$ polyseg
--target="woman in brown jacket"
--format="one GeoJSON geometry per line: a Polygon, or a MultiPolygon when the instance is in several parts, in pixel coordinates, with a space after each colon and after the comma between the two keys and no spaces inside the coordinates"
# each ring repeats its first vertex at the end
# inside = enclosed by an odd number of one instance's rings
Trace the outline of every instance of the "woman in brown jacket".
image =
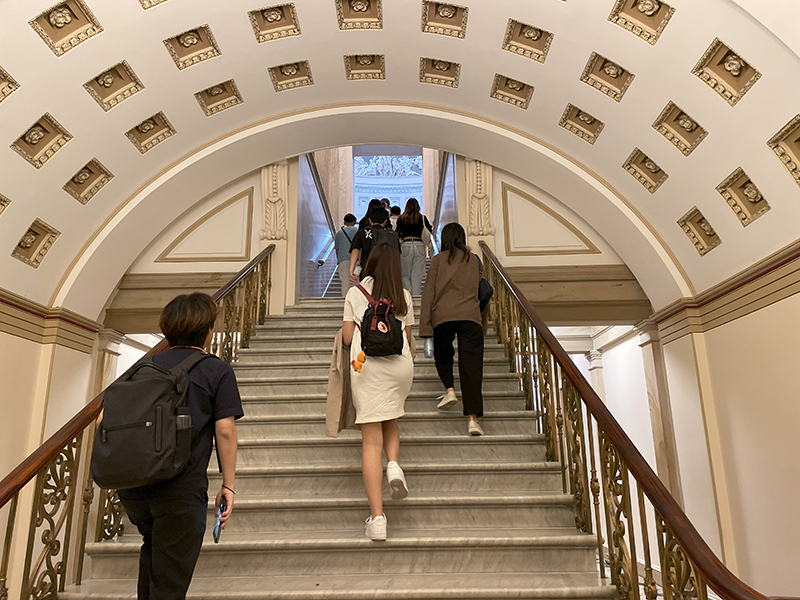
{"type": "Polygon", "coordinates": [[[450,223],[442,229],[442,251],[432,259],[422,294],[420,337],[434,337],[434,358],[438,374],[446,390],[445,394],[439,397],[438,408],[446,411],[458,402],[454,391],[453,360],[455,353],[452,341],[458,336],[458,362],[463,404],[463,414],[468,417],[468,432],[472,435],[482,435],[483,431],[477,420],[483,415],[482,378],[484,339],[478,294],[480,275],[479,259],[466,247],[466,235],[462,226],[457,223],[450,223]]]}

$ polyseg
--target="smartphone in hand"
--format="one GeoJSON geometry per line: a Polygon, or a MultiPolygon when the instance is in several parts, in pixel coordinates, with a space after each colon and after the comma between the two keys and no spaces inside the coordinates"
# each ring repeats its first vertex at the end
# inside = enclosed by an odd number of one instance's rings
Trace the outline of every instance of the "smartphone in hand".
{"type": "Polygon", "coordinates": [[[215,524],[213,529],[213,533],[214,543],[219,543],[221,531],[222,531],[221,524],[221,515],[225,512],[227,508],[225,498],[223,497],[220,503],[220,505],[216,512],[215,524]]]}

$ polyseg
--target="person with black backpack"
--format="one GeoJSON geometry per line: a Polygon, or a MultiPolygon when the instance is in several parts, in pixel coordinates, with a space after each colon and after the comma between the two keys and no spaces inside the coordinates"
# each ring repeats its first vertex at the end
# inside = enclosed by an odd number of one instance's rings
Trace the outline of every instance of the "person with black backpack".
{"type": "Polygon", "coordinates": [[[176,296],[162,311],[159,326],[169,344],[169,349],[160,354],[140,360],[105,391],[103,410],[96,433],[92,459],[92,471],[95,481],[102,487],[116,489],[128,516],[143,538],[139,561],[138,600],[180,600],[185,598],[203,541],[208,510],[208,467],[212,449],[215,444],[223,481],[215,500],[215,511],[221,509],[220,523],[223,529],[233,509],[237,444],[235,420],[244,415],[234,373],[230,364],[204,352],[211,338],[218,308],[206,293],[176,296]]]}
{"type": "MultiPolygon", "coordinates": [[[[396,247],[399,253],[401,247],[400,240],[396,232],[392,231],[387,225],[389,221],[389,212],[380,205],[371,209],[369,213],[369,226],[360,228],[353,239],[350,250],[350,280],[353,285],[358,283],[359,277],[356,273],[356,267],[359,263],[363,268],[366,264],[372,249],[380,244],[389,244],[396,247]]],[[[360,277],[364,277],[363,269],[360,277]]]]}
{"type": "Polygon", "coordinates": [[[382,450],[388,461],[386,473],[393,500],[408,497],[408,488],[403,471],[398,464],[399,456],[399,433],[397,418],[404,416],[404,403],[411,389],[414,369],[413,361],[414,343],[411,328],[414,323],[413,303],[410,293],[402,287],[400,255],[396,245],[383,243],[372,248],[363,272],[364,277],[359,285],[350,289],[345,300],[342,340],[345,346],[350,345],[352,371],[350,375],[352,398],[356,413],[356,424],[360,425],[362,436],[362,472],[371,513],[366,522],[366,536],[372,540],[385,540],[387,536],[387,521],[383,509],[382,491],[383,485],[382,450]]]}

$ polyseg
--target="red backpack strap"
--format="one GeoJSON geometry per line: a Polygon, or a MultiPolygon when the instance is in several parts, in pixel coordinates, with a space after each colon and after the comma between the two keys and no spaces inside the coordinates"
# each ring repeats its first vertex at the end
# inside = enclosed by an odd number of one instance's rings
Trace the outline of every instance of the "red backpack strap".
{"type": "Polygon", "coordinates": [[[369,304],[376,304],[376,302],[372,297],[361,284],[357,284],[357,288],[361,291],[366,298],[369,304]]]}

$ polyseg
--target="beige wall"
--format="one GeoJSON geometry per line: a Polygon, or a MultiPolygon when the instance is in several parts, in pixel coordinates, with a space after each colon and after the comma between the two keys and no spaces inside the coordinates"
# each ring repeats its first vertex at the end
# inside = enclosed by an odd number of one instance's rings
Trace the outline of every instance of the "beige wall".
{"type": "Polygon", "coordinates": [[[0,421],[0,478],[4,477],[23,460],[28,453],[28,435],[31,425],[34,398],[36,394],[37,374],[41,345],[15,336],[0,332],[0,364],[4,365],[0,373],[0,383],[3,417],[0,421]]]}
{"type": "Polygon", "coordinates": [[[800,294],[786,299],[705,333],[713,389],[717,410],[740,577],[765,595],[798,596],[800,592],[800,440],[800,378],[798,374],[798,358],[800,352],[800,294]]]}
{"type": "Polygon", "coordinates": [[[49,393],[47,401],[47,409],[43,431],[43,439],[47,439],[52,435],[87,404],[93,356],[88,354],[56,345],[49,393]]]}
{"type": "Polygon", "coordinates": [[[719,528],[704,421],[697,375],[697,370],[693,346],[689,335],[664,346],[665,361],[674,423],[677,450],[684,500],[684,511],[718,557],[722,558],[719,528]]]}

